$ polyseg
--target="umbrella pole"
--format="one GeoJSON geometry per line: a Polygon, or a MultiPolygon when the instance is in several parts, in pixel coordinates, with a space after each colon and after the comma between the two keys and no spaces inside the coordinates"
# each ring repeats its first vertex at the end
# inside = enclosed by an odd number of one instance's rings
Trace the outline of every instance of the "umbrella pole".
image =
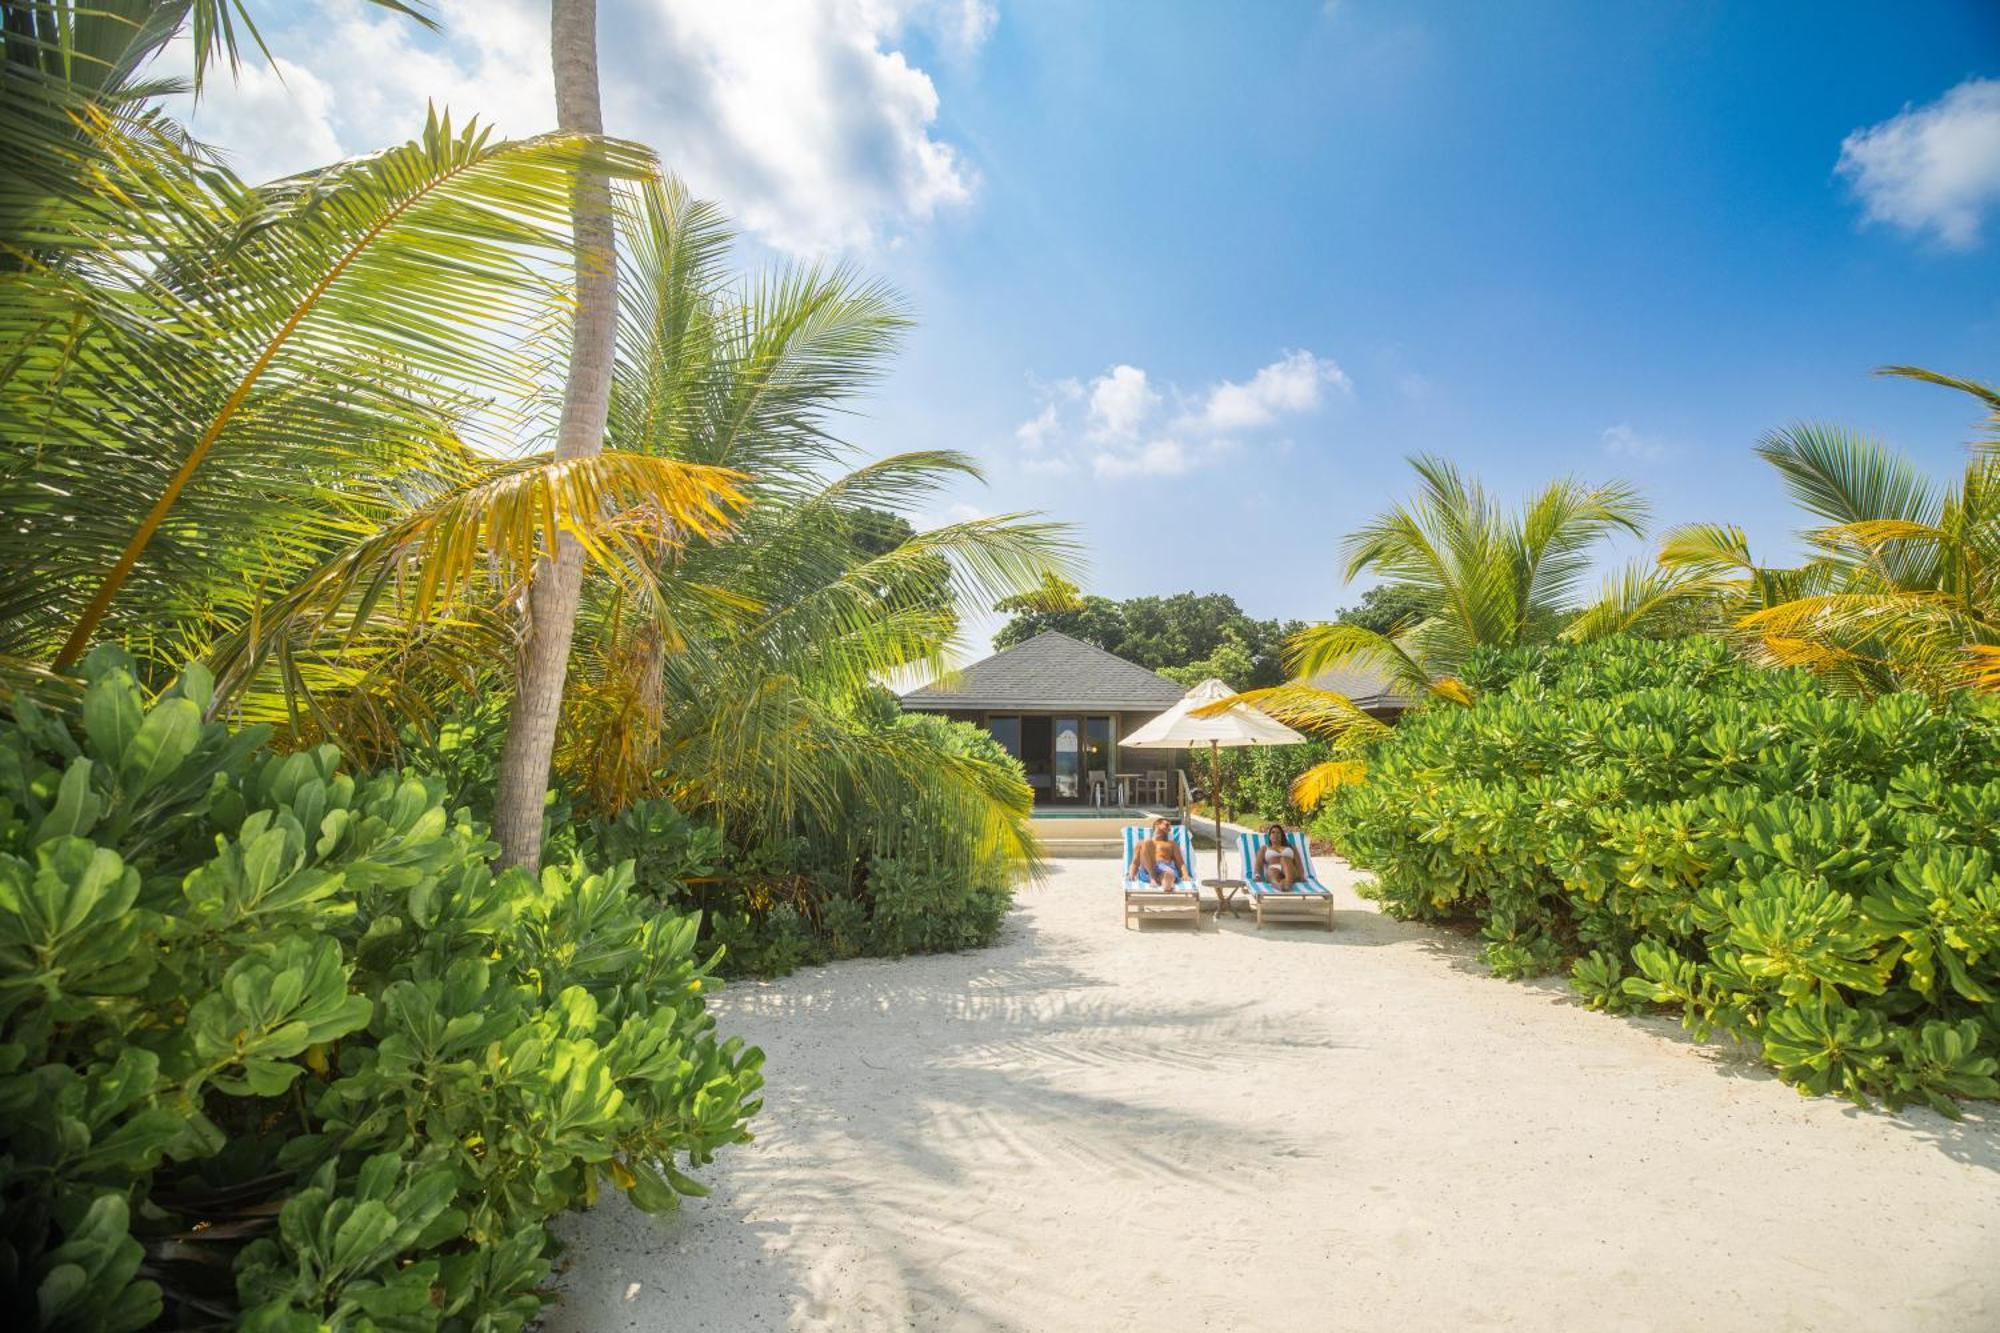
{"type": "Polygon", "coordinates": [[[1219,764],[1219,741],[1211,739],[1214,838],[1216,857],[1216,877],[1219,881],[1223,876],[1222,839],[1222,812],[1223,808],[1219,764]]]}

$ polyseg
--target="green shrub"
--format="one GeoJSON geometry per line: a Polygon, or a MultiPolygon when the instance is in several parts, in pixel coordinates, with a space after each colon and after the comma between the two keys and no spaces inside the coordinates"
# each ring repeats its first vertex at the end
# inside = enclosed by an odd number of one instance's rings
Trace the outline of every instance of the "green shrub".
{"type": "Polygon", "coordinates": [[[2000,699],[1963,694],[1941,703],[1910,693],[1864,701],[1833,696],[1806,674],[1759,670],[1737,663],[1717,641],[1615,641],[1477,655],[1467,670],[1477,704],[1421,708],[1370,753],[1367,781],[1336,796],[1316,826],[1352,863],[1375,873],[1373,892],[1394,915],[1478,922],[1495,972],[1516,977],[1570,967],[1573,988],[1594,1007],[1676,1006],[1691,1029],[1754,1040],[1780,1075],[1805,1090],[1954,1109],[1954,1098],[2000,1096],[2000,874],[2000,699]]]}
{"type": "MultiPolygon", "coordinates": [[[[994,940],[1012,903],[1013,884],[1027,867],[1003,845],[990,845],[990,831],[964,816],[963,804],[944,801],[885,762],[847,794],[838,837],[777,836],[762,828],[746,835],[747,845],[731,846],[661,802],[644,803],[613,821],[597,821],[579,830],[584,853],[593,859],[634,858],[643,883],[656,874],[673,900],[704,915],[712,942],[722,947],[720,967],[729,975],[775,976],[837,959],[960,950],[982,946],[994,940]]],[[[984,729],[929,716],[898,716],[890,706],[878,724],[898,732],[904,744],[922,744],[1025,786],[1017,764],[984,729]]]]}
{"type": "MultiPolygon", "coordinates": [[[[1304,743],[1285,746],[1256,746],[1227,750],[1221,757],[1229,810],[1238,821],[1259,824],[1275,820],[1291,825],[1305,823],[1307,815],[1289,799],[1292,782],[1308,769],[1336,757],[1331,742],[1311,738],[1304,743]]],[[[1206,787],[1210,763],[1204,756],[1195,765],[1198,781],[1206,787]]]]}
{"type": "Polygon", "coordinates": [[[869,888],[873,898],[872,952],[889,955],[960,950],[986,944],[995,936],[1011,903],[1011,888],[996,874],[973,871],[952,862],[932,863],[920,858],[882,858],[873,859],[869,868],[869,888]]]}
{"type": "Polygon", "coordinates": [[[121,658],[102,649],[85,664],[90,686],[74,724],[21,703],[0,738],[0,1252],[13,1327],[116,1329],[236,1318],[248,1329],[512,1329],[535,1317],[551,1251],[546,1218],[592,1199],[607,1179],[649,1211],[701,1189],[682,1169],[743,1138],[760,1083],[761,1053],[717,1038],[704,999],[713,982],[694,952],[696,924],[635,891],[632,869],[491,873],[484,829],[442,804],[443,780],[411,773],[347,774],[331,747],[283,756],[263,751],[261,734],[203,721],[211,686],[198,668],[148,709],[121,658]]]}

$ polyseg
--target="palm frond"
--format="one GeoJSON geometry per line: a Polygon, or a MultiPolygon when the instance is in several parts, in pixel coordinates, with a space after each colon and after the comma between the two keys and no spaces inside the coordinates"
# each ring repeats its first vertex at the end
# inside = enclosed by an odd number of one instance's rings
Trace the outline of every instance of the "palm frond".
{"type": "Polygon", "coordinates": [[[1431,690],[1432,673],[1397,641],[1366,628],[1338,623],[1309,626],[1292,635],[1286,645],[1286,666],[1294,677],[1308,680],[1334,668],[1353,663],[1376,668],[1384,673],[1396,687],[1415,698],[1431,690]]]}
{"type": "Polygon", "coordinates": [[[44,641],[59,668],[71,665],[100,630],[155,624],[195,586],[241,584],[248,564],[262,581],[308,570],[401,504],[385,476],[408,475],[420,485],[453,474],[465,453],[470,401],[519,393],[530,374],[504,336],[505,323],[547,297],[534,260],[567,247],[570,187],[581,165],[622,175],[651,170],[645,151],[566,135],[509,143],[433,115],[420,141],[253,191],[219,170],[194,174],[168,154],[121,150],[125,171],[175,206],[115,220],[70,238],[59,259],[99,261],[124,282],[84,281],[71,269],[39,261],[20,297],[0,305],[0,334],[18,333],[20,349],[0,386],[0,430],[38,443],[30,466],[0,474],[0,507],[21,516],[5,556],[45,552],[59,526],[62,556],[5,633],[15,652],[44,641]]]}
{"type": "Polygon", "coordinates": [[[1833,426],[1800,424],[1765,434],[1755,451],[1778,470],[1787,491],[1797,505],[1835,525],[1878,519],[1897,519],[1919,523],[1935,523],[1939,512],[1939,498],[1933,487],[1909,459],[1866,437],[1833,426]]]}
{"type": "Polygon", "coordinates": [[[1716,618],[1731,599],[1732,588],[1707,572],[1634,562],[1606,579],[1598,601],[1585,609],[1558,636],[1566,642],[1590,642],[1625,633],[1686,633],[1696,622],[1716,618]]]}
{"type": "Polygon", "coordinates": [[[1192,715],[1201,718],[1215,717],[1237,706],[1251,707],[1288,726],[1323,738],[1365,744],[1387,734],[1389,728],[1343,695],[1299,682],[1241,692],[1193,711],[1192,715]]]}
{"type": "Polygon", "coordinates": [[[1360,783],[1366,779],[1366,762],[1354,759],[1336,759],[1322,762],[1307,769],[1294,779],[1289,789],[1289,799],[1302,810],[1314,810],[1341,787],[1360,783]]]}
{"type": "MultiPolygon", "coordinates": [[[[333,668],[352,671],[372,618],[386,612],[401,624],[420,626],[443,613],[456,614],[471,594],[476,607],[508,602],[525,584],[536,563],[552,556],[561,536],[575,538],[593,564],[656,600],[662,596],[653,580],[654,563],[673,545],[721,534],[742,497],[736,474],[644,455],[607,451],[597,456],[559,461],[544,457],[488,467],[348,547],[281,595],[250,607],[241,629],[218,639],[211,663],[218,681],[218,699],[225,702],[280,650],[297,659],[302,638],[317,642],[333,668]]],[[[325,693],[301,677],[295,683],[308,698],[325,693]]]]}

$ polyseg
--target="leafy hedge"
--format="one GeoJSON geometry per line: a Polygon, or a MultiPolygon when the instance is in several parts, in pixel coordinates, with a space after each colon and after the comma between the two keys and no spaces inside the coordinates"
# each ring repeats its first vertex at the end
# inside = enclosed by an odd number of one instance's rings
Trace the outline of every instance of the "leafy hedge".
{"type": "MultiPolygon", "coordinates": [[[[1291,785],[1304,771],[1337,756],[1332,743],[1319,739],[1309,739],[1302,743],[1283,746],[1253,746],[1225,751],[1221,759],[1230,815],[1239,822],[1261,824],[1276,820],[1290,825],[1304,822],[1308,815],[1290,800],[1291,785]]],[[[1198,755],[1194,767],[1203,786],[1207,785],[1209,761],[1198,755]]]]}
{"type": "MultiPolygon", "coordinates": [[[[867,789],[847,792],[831,828],[811,836],[773,832],[774,818],[723,834],[713,826],[713,809],[685,815],[667,800],[644,799],[611,817],[581,815],[570,792],[553,789],[543,841],[547,858],[580,857],[591,865],[633,861],[641,891],[701,918],[703,949],[722,948],[717,970],[724,976],[779,977],[801,966],[865,956],[897,956],[980,947],[993,942],[1013,902],[1013,888],[1028,868],[1008,847],[992,844],[980,826],[890,763],[877,764],[867,789]]],[[[406,732],[405,745],[423,769],[444,779],[448,805],[465,804],[478,818],[491,808],[505,711],[489,702],[475,702],[429,733],[406,732]]],[[[871,723],[1018,783],[1024,804],[1028,791],[1018,763],[985,729],[928,715],[902,715],[886,692],[871,704],[871,723]]]]}
{"type": "Polygon", "coordinates": [[[1963,695],[1939,702],[1905,692],[1867,702],[1829,695],[1807,675],[1741,666],[1717,641],[1615,641],[1584,647],[1539,648],[1477,658],[1467,675],[1479,698],[1473,708],[1433,705],[1412,714],[1370,756],[1367,780],[1331,802],[1318,827],[1356,865],[1375,872],[1379,899],[1396,916],[1478,921],[1494,971],[1512,977],[1569,967],[1572,987],[1595,1008],[1677,1007],[1697,1035],[1719,1030],[1756,1042],[1779,1075],[1804,1090],[1900,1104],[1919,1098],[1950,1114],[1956,1098],[2000,1096],[2000,874],[2000,699],[1963,695]]]}
{"type": "Polygon", "coordinates": [[[411,773],[346,774],[331,747],[283,756],[263,751],[261,734],[202,721],[211,686],[199,668],[148,709],[121,658],[100,649],[87,663],[88,691],[74,726],[23,703],[0,734],[0,1262],[10,1326],[97,1330],[238,1319],[246,1329],[517,1329],[535,1317],[552,1244],[543,1223],[612,1182],[642,1208],[661,1211],[700,1187],[681,1170],[744,1138],[760,1085],[761,1053],[718,1038],[704,1004],[710,974],[694,953],[696,924],[635,890],[632,869],[491,873],[484,829],[441,803],[442,781],[411,773]]]}
{"type": "MultiPolygon", "coordinates": [[[[869,791],[850,793],[840,838],[763,837],[746,848],[734,848],[708,834],[713,867],[679,868],[674,895],[689,908],[702,911],[716,942],[724,946],[723,966],[739,974],[779,976],[799,966],[864,956],[898,956],[982,947],[998,936],[1025,866],[1006,846],[991,844],[958,804],[940,801],[918,784],[896,781],[893,772],[878,774],[869,791]]],[[[948,753],[1013,776],[1027,791],[1017,763],[983,728],[923,715],[889,716],[880,725],[901,729],[948,753]]],[[[668,827],[678,819],[663,803],[645,803],[593,835],[615,857],[646,845],[676,847],[682,839],[661,836],[664,826],[639,836],[638,827],[649,821],[668,827]]]]}

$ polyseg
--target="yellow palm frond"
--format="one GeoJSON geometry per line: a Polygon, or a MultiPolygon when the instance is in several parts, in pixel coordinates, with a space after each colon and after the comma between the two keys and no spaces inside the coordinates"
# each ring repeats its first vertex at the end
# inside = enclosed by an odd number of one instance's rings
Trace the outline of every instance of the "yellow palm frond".
{"type": "Polygon", "coordinates": [[[1816,530],[1813,536],[1827,543],[1850,542],[1864,547],[1875,548],[1895,542],[1922,539],[1949,542],[1952,535],[1935,525],[1894,518],[1881,518],[1850,522],[1816,530]]]}
{"type": "Polygon", "coordinates": [[[1744,616],[1738,623],[1740,627],[1769,637],[1786,638],[1822,637],[1830,634],[1881,631],[1896,621],[1948,609],[1948,600],[1936,592],[1893,591],[1821,594],[1797,598],[1744,616]]]}
{"type": "Polygon", "coordinates": [[[1982,645],[1971,645],[1965,650],[1970,663],[1968,683],[1971,688],[1986,692],[2000,692],[2000,646],[1982,645]]]}
{"type": "Polygon", "coordinates": [[[722,533],[743,497],[735,472],[640,454],[607,451],[595,457],[558,461],[543,456],[490,469],[455,487],[337,555],[284,595],[255,608],[246,626],[220,643],[213,664],[224,693],[245,683],[274,643],[297,635],[334,632],[350,646],[374,614],[388,610],[417,624],[453,609],[477,585],[479,602],[523,585],[537,561],[553,554],[561,538],[575,539],[593,563],[615,573],[621,582],[649,593],[654,588],[652,562],[664,546],[722,533]]]}
{"type": "Polygon", "coordinates": [[[1340,787],[1360,783],[1365,779],[1366,765],[1361,760],[1337,759],[1324,762],[1309,768],[1295,779],[1290,788],[1290,800],[1302,810],[1314,810],[1340,787]]]}
{"type": "Polygon", "coordinates": [[[1474,696],[1469,686],[1456,677],[1444,677],[1430,683],[1430,694],[1463,707],[1471,707],[1474,702],[1474,696]]]}
{"type": "Polygon", "coordinates": [[[1395,685],[1414,697],[1428,690],[1431,676],[1402,643],[1378,632],[1355,625],[1334,623],[1309,626],[1292,635],[1286,644],[1286,664],[1295,677],[1308,678],[1349,663],[1373,666],[1387,675],[1395,685]]]}
{"type": "Polygon", "coordinates": [[[1192,711],[1191,716],[1205,718],[1218,716],[1239,705],[1255,709],[1289,726],[1327,738],[1340,737],[1359,730],[1370,735],[1386,732],[1387,728],[1343,695],[1301,682],[1242,692],[1192,711]]]}

